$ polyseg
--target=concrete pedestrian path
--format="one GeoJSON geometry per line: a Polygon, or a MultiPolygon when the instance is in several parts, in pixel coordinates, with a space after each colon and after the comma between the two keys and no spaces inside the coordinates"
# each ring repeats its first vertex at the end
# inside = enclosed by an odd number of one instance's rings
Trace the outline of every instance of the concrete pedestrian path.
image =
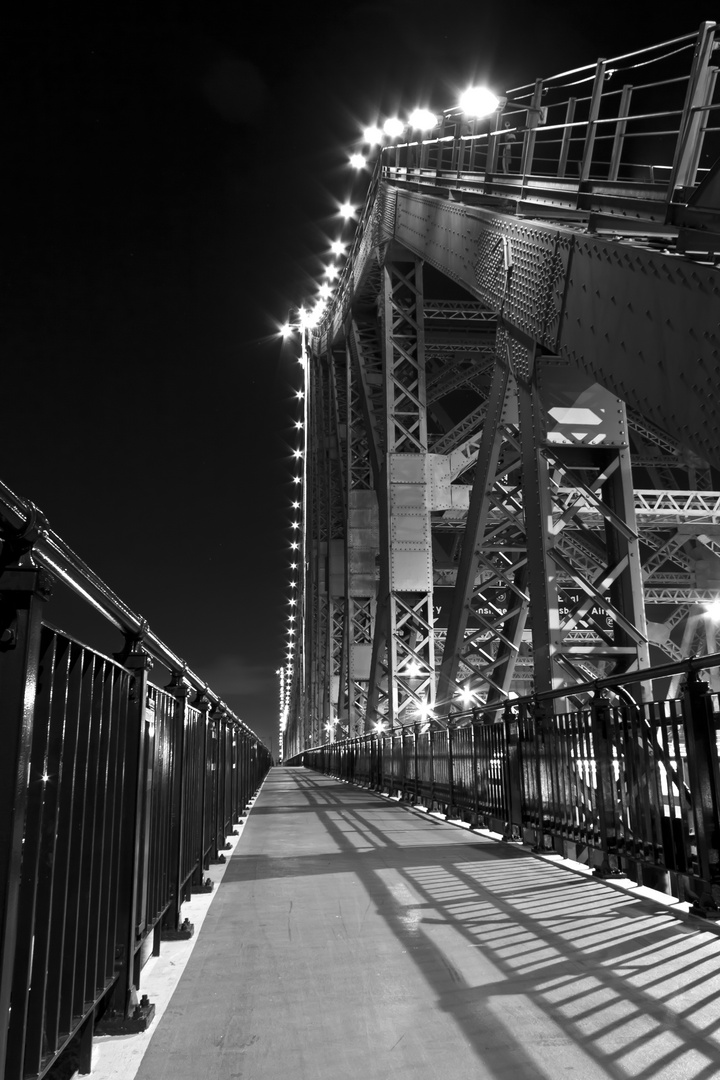
{"type": "Polygon", "coordinates": [[[138,1080],[504,1080],[641,1078],[645,1080],[707,1080],[720,1077],[720,936],[677,919],[664,907],[616,890],[514,846],[451,825],[367,791],[300,768],[274,768],[266,780],[217,891],[183,975],[150,1040],[137,1074],[138,1080]]]}

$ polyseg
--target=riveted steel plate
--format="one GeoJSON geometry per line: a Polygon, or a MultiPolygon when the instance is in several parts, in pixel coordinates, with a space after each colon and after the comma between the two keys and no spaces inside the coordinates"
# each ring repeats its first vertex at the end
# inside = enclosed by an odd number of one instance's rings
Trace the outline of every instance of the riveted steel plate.
{"type": "Polygon", "coordinates": [[[392,592],[417,592],[426,593],[432,591],[432,568],[431,559],[428,551],[410,551],[392,549],[390,558],[391,588],[392,592]]]}
{"type": "Polygon", "coordinates": [[[436,198],[406,191],[397,191],[395,239],[460,283],[491,309],[502,312],[507,321],[548,348],[554,349],[561,316],[565,275],[572,243],[572,233],[535,222],[521,222],[488,210],[448,203],[436,198]]]}
{"type": "Polygon", "coordinates": [[[720,465],[720,276],[715,268],[661,252],[587,236],[577,236],[570,264],[558,352],[676,438],[716,465],[720,465]]]}

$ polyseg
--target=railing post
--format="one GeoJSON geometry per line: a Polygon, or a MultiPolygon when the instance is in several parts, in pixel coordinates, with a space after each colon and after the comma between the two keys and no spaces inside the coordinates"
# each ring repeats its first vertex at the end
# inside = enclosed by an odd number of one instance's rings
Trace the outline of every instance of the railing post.
{"type": "Polygon", "coordinates": [[[211,771],[213,775],[211,820],[212,836],[211,862],[225,862],[225,856],[220,853],[225,845],[224,825],[221,826],[222,813],[221,776],[221,727],[226,717],[225,710],[216,704],[209,714],[209,733],[212,740],[210,744],[210,751],[211,771]]]}
{"type": "Polygon", "coordinates": [[[473,815],[470,827],[476,829],[479,825],[479,799],[477,769],[477,725],[479,721],[479,715],[476,709],[474,709],[471,725],[472,770],[473,810],[473,815]]]}
{"type": "Polygon", "coordinates": [[[701,880],[701,894],[694,902],[691,912],[713,920],[720,919],[720,908],[713,896],[713,887],[717,890],[720,884],[720,781],[716,733],[712,699],[708,683],[699,679],[697,671],[691,670],[688,674],[683,693],[683,707],[688,769],[691,790],[697,849],[698,867],[701,880]]]}
{"type": "Polygon", "coordinates": [[[673,165],[668,188],[668,201],[672,200],[679,189],[691,188],[695,185],[697,168],[699,162],[706,123],[705,109],[710,103],[714,86],[715,72],[710,66],[715,43],[715,23],[705,21],[700,27],[681,120],[673,165]]]}
{"type": "Polygon", "coordinates": [[[503,120],[503,113],[501,108],[494,115],[490,129],[490,131],[496,134],[488,133],[488,146],[487,150],[485,174],[494,174],[497,170],[498,158],[500,146],[500,142],[503,120]]]}
{"type": "Polygon", "coordinates": [[[419,772],[418,767],[418,749],[419,723],[414,723],[414,761],[415,783],[415,791],[414,804],[417,805],[419,801],[420,797],[419,772]]]}
{"type": "Polygon", "coordinates": [[[622,91],[620,105],[615,130],[608,179],[612,182],[617,181],[625,136],[627,127],[627,120],[630,110],[630,102],[633,88],[631,84],[624,84],[622,91]]]}
{"type": "Polygon", "coordinates": [[[156,1008],[144,999],[142,1004],[138,1002],[137,990],[140,979],[140,961],[138,939],[144,927],[144,897],[146,888],[149,834],[147,815],[150,809],[146,802],[148,737],[145,731],[149,672],[153,662],[142,646],[142,639],[140,635],[131,642],[131,651],[122,657],[123,666],[134,674],[130,687],[126,722],[124,786],[122,811],[123,825],[123,845],[121,853],[121,879],[124,885],[118,900],[117,933],[117,952],[119,964],[119,974],[110,1005],[102,1023],[103,1031],[116,1033],[144,1030],[152,1019],[156,1008]]]}
{"type": "Polygon", "coordinates": [[[598,689],[594,693],[591,705],[591,727],[595,761],[598,814],[603,856],[601,865],[592,871],[596,877],[607,878],[622,875],[619,865],[616,809],[617,797],[616,779],[614,773],[613,745],[611,712],[606,691],[598,689]]]}
{"type": "Polygon", "coordinates": [[[453,774],[454,766],[454,760],[452,742],[453,729],[450,721],[447,728],[448,744],[448,771],[449,793],[449,803],[447,807],[445,816],[446,820],[452,817],[452,813],[454,806],[454,778],[453,774]]]}
{"type": "Polygon", "coordinates": [[[197,853],[197,868],[193,877],[193,891],[209,892],[213,889],[211,879],[205,879],[204,872],[208,867],[206,863],[206,849],[205,840],[207,829],[207,761],[209,739],[208,735],[209,721],[208,716],[211,703],[209,697],[203,692],[198,692],[193,705],[201,713],[201,720],[202,734],[200,752],[200,765],[201,773],[200,798],[199,849],[197,853]]]}
{"type": "Polygon", "coordinates": [[[546,712],[544,705],[535,698],[533,710],[535,755],[536,782],[538,806],[537,810],[539,827],[536,831],[534,851],[539,852],[550,850],[550,846],[546,841],[547,834],[546,825],[546,808],[551,787],[548,777],[549,768],[547,762],[548,747],[547,738],[550,732],[551,721],[546,712]]]}
{"type": "Polygon", "coordinates": [[[566,177],[570,146],[573,128],[572,127],[577,100],[574,96],[568,99],[566,110],[565,123],[562,136],[557,173],[557,178],[564,178],[566,177]]]}
{"type": "Polygon", "coordinates": [[[507,817],[504,839],[522,843],[521,789],[519,757],[519,723],[509,699],[503,711],[503,721],[505,744],[504,776],[505,784],[505,797],[507,817]]]}
{"type": "Polygon", "coordinates": [[[174,697],[176,704],[174,722],[178,728],[175,740],[175,755],[173,804],[172,809],[172,849],[170,853],[173,895],[173,900],[163,919],[162,937],[168,939],[174,939],[180,934],[187,938],[191,934],[180,930],[180,916],[183,899],[183,853],[185,845],[186,827],[186,801],[185,796],[187,763],[186,758],[186,731],[190,688],[184,680],[182,672],[173,672],[170,685],[165,690],[174,697]]]}
{"type": "Polygon", "coordinates": [[[528,113],[528,120],[522,150],[520,168],[520,175],[524,177],[532,173],[534,153],[536,138],[536,130],[540,122],[540,110],[542,105],[543,91],[543,82],[540,78],[535,83],[533,95],[528,113]]]}
{"type": "Polygon", "coordinates": [[[11,1047],[7,1045],[8,1022],[11,1006],[11,993],[16,953],[22,854],[28,793],[28,777],[33,733],[35,692],[37,683],[43,605],[50,595],[52,577],[21,557],[18,565],[3,569],[0,575],[0,682],[3,692],[3,747],[0,756],[0,1076],[21,1077],[23,1046],[11,1047]],[[13,1051],[18,1060],[11,1073],[11,1055],[13,1051]]]}
{"type": "Polygon", "coordinates": [[[606,62],[603,58],[597,61],[595,76],[592,89],[586,135],[580,167],[580,175],[579,179],[581,184],[589,179],[591,170],[593,152],[606,69],[606,62]]]}

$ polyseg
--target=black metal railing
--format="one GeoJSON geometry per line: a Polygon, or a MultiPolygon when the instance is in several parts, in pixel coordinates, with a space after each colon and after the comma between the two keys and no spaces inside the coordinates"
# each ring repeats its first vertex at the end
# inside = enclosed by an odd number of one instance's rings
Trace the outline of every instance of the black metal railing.
{"type": "Polygon", "coordinates": [[[500,707],[458,715],[448,728],[424,730],[418,725],[310,748],[290,761],[393,794],[506,836],[590,864],[599,877],[623,876],[691,902],[694,913],[710,918],[720,918],[720,695],[699,677],[702,671],[720,668],[720,653],[511,701],[500,707]],[[653,701],[634,700],[628,688],[682,672],[687,677],[682,699],[653,701]]]}
{"type": "Polygon", "coordinates": [[[139,1000],[142,966],[166,938],[190,936],[192,929],[182,917],[182,905],[196,891],[209,891],[211,884],[205,873],[211,862],[223,860],[222,849],[271,764],[270,753],[254,734],[45,524],[35,508],[0,484],[0,713],[4,743],[0,762],[0,1071],[6,1080],[43,1076],[72,1041],[76,1045],[81,1073],[89,1071],[91,1039],[99,1023],[104,1031],[142,1030],[152,1018],[153,1004],[139,1000]],[[118,654],[111,658],[49,625],[51,587],[58,579],[98,610],[125,636],[118,654]],[[169,685],[161,689],[148,681],[153,660],[170,670],[169,685]]]}

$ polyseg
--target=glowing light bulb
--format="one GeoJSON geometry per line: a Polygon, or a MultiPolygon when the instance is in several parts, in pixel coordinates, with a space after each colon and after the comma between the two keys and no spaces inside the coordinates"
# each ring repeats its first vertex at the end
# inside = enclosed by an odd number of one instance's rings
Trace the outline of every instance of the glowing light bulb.
{"type": "Polygon", "coordinates": [[[370,146],[376,145],[382,142],[382,131],[377,125],[370,125],[365,128],[363,132],[363,141],[370,146]]]}
{"type": "Polygon", "coordinates": [[[364,156],[360,153],[355,153],[350,156],[349,161],[350,164],[353,168],[360,169],[364,168],[366,166],[367,162],[364,156]]]}
{"type": "Polygon", "coordinates": [[[391,138],[395,138],[400,136],[404,133],[405,126],[403,122],[397,118],[388,118],[384,123],[383,130],[386,135],[391,138]]]}
{"type": "Polygon", "coordinates": [[[486,87],[473,87],[467,89],[461,96],[459,100],[460,107],[468,116],[479,117],[487,116],[498,110],[500,99],[486,87]]]}
{"type": "Polygon", "coordinates": [[[437,125],[437,116],[429,110],[424,108],[416,108],[409,117],[412,128],[420,130],[427,130],[431,129],[437,125]]]}

